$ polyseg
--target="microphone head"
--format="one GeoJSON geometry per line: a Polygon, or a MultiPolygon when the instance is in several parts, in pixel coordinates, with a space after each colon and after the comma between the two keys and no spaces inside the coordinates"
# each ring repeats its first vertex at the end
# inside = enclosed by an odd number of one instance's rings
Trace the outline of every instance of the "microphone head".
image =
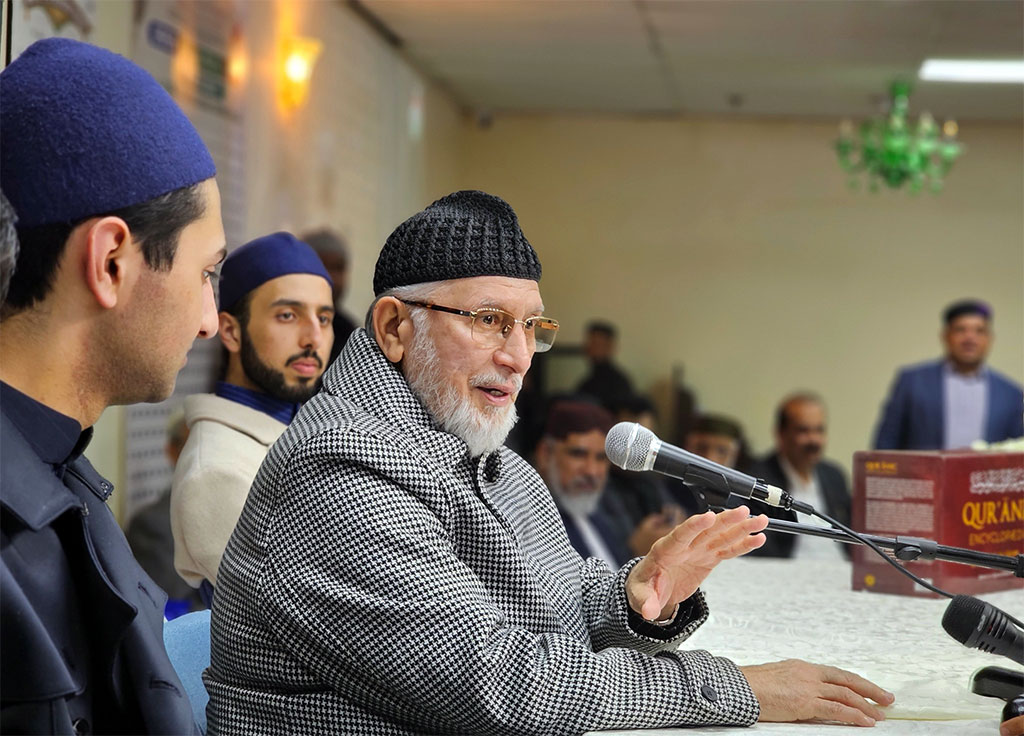
{"type": "Polygon", "coordinates": [[[991,604],[966,595],[957,595],[950,603],[943,617],[942,625],[950,636],[971,648],[976,648],[987,653],[1006,656],[1020,664],[1024,664],[1024,637],[1006,614],[991,604]]]}
{"type": "Polygon", "coordinates": [[[948,605],[942,619],[942,627],[950,636],[966,646],[972,646],[967,643],[971,638],[985,614],[985,605],[983,601],[967,595],[956,595],[948,605]]]}
{"type": "Polygon", "coordinates": [[[645,465],[653,442],[657,439],[653,432],[639,424],[631,422],[620,422],[611,428],[606,437],[605,448],[608,459],[617,466],[623,469],[633,471],[641,471],[645,469],[645,465]]]}

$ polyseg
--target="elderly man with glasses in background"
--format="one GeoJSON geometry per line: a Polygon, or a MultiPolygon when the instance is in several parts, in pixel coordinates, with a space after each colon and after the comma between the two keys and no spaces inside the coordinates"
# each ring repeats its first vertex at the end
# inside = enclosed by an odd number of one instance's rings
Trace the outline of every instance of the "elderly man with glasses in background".
{"type": "Polygon", "coordinates": [[[322,386],[268,453],[222,561],[212,622],[212,666],[206,673],[210,733],[409,733],[574,734],[593,729],[718,724],[821,718],[869,725],[883,715],[863,698],[889,702],[892,696],[849,672],[794,661],[742,668],[706,652],[674,650],[709,614],[698,586],[717,563],[763,544],[766,517],[751,517],[745,508],[693,517],[659,540],[649,554],[614,571],[602,559],[583,559],[572,549],[550,494],[535,471],[502,443],[516,420],[514,402],[534,353],[551,348],[559,324],[543,316],[539,261],[507,202],[481,192],[456,192],[399,225],[378,258],[367,328],[355,330],[322,386]]]}

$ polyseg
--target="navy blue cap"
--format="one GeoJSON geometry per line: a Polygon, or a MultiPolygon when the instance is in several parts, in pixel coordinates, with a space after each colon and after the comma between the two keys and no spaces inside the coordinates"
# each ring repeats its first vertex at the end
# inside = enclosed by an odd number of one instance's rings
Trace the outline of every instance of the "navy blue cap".
{"type": "Polygon", "coordinates": [[[215,164],[195,128],[166,91],[147,71],[121,56],[88,43],[52,37],[34,43],[0,73],[0,180],[23,228],[78,220],[137,204],[216,176],[215,164]]]}
{"type": "Polygon", "coordinates": [[[333,283],[324,265],[311,246],[287,232],[278,232],[254,240],[234,250],[225,260],[221,270],[219,293],[219,311],[230,310],[242,297],[271,279],[290,274],[310,274],[323,277],[333,289],[333,283]]]}

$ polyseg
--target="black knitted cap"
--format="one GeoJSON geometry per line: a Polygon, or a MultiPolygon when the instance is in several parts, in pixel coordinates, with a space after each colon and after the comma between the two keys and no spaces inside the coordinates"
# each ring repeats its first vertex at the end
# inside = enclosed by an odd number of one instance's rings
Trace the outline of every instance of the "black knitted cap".
{"type": "Polygon", "coordinates": [[[373,284],[376,297],[394,287],[479,276],[501,276],[539,281],[541,276],[541,266],[536,253],[521,230],[515,213],[503,199],[479,191],[459,191],[443,197],[399,225],[388,238],[377,260],[373,284]]]}

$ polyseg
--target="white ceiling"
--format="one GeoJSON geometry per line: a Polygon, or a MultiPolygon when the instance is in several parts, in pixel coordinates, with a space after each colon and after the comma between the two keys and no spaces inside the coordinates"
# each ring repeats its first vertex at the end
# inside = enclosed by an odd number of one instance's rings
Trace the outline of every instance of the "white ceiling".
{"type": "MultiPolygon", "coordinates": [[[[1024,58],[1024,0],[363,0],[350,2],[377,19],[416,67],[448,89],[461,106],[478,112],[535,111],[718,115],[723,114],[836,118],[876,113],[886,98],[890,81],[900,76],[913,80],[925,57],[1024,58]]],[[[928,109],[940,118],[1018,120],[1024,117],[1024,85],[975,85],[916,81],[910,112],[928,109]]]]}

